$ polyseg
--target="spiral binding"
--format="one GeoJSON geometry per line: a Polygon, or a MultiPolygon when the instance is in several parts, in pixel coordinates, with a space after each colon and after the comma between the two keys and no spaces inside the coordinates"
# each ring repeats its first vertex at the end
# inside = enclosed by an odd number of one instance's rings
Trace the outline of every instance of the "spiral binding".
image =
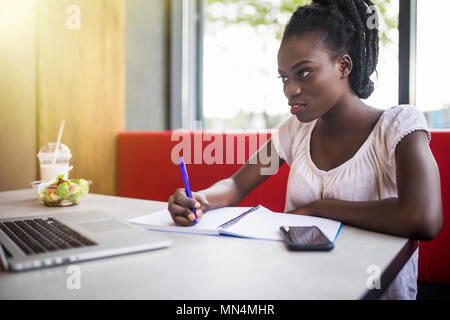
{"type": "Polygon", "coordinates": [[[225,229],[235,224],[239,221],[244,217],[250,213],[254,211],[255,211],[261,207],[260,205],[257,206],[252,208],[243,213],[236,217],[223,224],[219,226],[218,225],[218,229],[225,229]]]}

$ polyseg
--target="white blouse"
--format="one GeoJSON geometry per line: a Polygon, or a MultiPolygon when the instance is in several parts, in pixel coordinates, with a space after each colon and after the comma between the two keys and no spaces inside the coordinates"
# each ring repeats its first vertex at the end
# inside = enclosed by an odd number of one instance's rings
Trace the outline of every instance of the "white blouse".
{"type": "MultiPolygon", "coordinates": [[[[397,196],[395,151],[399,142],[410,133],[419,130],[427,132],[429,142],[432,138],[424,115],[416,107],[408,105],[399,105],[384,111],[374,128],[367,139],[353,157],[339,166],[328,171],[318,169],[311,159],[310,150],[311,134],[316,124],[317,120],[307,123],[301,123],[295,116],[291,116],[272,133],[272,141],[279,155],[290,167],[286,197],[285,212],[289,211],[319,199],[333,199],[353,201],[365,201],[378,200],[397,196]]],[[[410,281],[417,281],[417,260],[418,252],[416,251],[404,268],[399,274],[397,278],[409,273],[401,284],[398,279],[394,281],[395,292],[391,291],[390,298],[397,298],[402,299],[415,298],[417,287],[410,281]],[[415,280],[411,279],[415,274],[415,280]]]]}

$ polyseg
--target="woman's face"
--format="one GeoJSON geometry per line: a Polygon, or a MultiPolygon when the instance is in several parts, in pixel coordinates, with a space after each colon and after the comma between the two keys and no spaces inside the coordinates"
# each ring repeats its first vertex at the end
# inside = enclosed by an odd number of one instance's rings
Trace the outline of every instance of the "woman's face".
{"type": "Polygon", "coordinates": [[[283,82],[284,93],[288,100],[288,103],[291,107],[291,113],[295,115],[302,122],[310,122],[324,115],[338,103],[346,89],[343,79],[343,73],[339,61],[332,61],[330,54],[319,42],[319,34],[315,32],[310,32],[297,37],[290,38],[282,42],[278,54],[278,65],[280,77],[283,82]]]}

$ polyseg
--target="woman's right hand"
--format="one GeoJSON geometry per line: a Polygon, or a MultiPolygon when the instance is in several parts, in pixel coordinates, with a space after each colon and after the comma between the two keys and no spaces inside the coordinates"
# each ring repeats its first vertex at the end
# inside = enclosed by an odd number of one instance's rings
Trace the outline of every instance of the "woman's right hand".
{"type": "Polygon", "coordinates": [[[194,223],[195,216],[192,209],[196,210],[197,219],[197,223],[201,220],[202,216],[205,212],[209,210],[210,206],[205,196],[200,192],[192,192],[193,199],[187,197],[186,192],[184,188],[180,188],[175,191],[175,193],[169,197],[168,202],[168,209],[173,219],[176,224],[186,226],[193,225],[194,223]]]}

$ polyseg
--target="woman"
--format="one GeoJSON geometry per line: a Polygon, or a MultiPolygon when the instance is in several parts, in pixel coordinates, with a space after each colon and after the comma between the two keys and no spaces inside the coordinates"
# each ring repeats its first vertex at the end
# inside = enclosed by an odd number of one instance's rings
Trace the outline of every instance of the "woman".
{"type": "MultiPolygon", "coordinates": [[[[278,54],[279,72],[292,116],[279,127],[279,139],[272,138],[259,152],[277,152],[281,164],[285,162],[291,167],[286,198],[286,212],[333,219],[360,228],[418,240],[431,240],[438,234],[442,225],[442,212],[439,174],[436,163],[429,148],[430,134],[423,114],[412,106],[402,105],[383,111],[371,107],[360,101],[369,97],[375,88],[370,77],[376,69],[378,54],[378,30],[367,22],[373,18],[373,3],[368,0],[315,1],[311,4],[297,9],[286,26],[278,54]]],[[[208,210],[219,207],[236,205],[253,189],[268,177],[260,173],[263,166],[259,158],[255,165],[248,163],[230,178],[218,182],[208,189],[193,193],[193,199],[187,198],[184,189],[178,189],[169,199],[169,210],[174,221],[181,225],[193,224],[194,215],[190,208],[197,208],[198,220],[208,210]]],[[[417,291],[417,271],[418,251],[417,249],[386,292],[383,298],[402,299],[415,299],[417,291]]]]}

